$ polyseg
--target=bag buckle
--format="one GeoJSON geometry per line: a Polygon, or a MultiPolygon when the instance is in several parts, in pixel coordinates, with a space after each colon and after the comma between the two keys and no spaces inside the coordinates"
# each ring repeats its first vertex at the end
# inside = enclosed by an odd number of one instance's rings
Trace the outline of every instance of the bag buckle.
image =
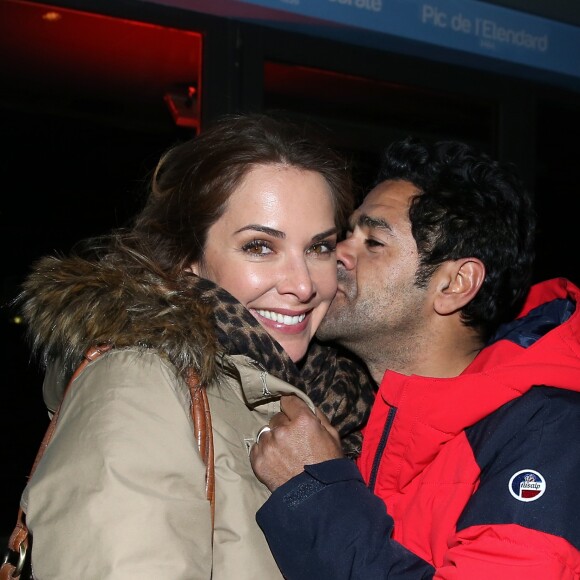
{"type": "Polygon", "coordinates": [[[10,575],[11,578],[19,578],[22,572],[26,560],[27,550],[27,546],[25,542],[22,542],[19,547],[19,551],[17,552],[9,548],[7,550],[5,554],[2,566],[9,565],[14,567],[14,571],[10,575]]]}

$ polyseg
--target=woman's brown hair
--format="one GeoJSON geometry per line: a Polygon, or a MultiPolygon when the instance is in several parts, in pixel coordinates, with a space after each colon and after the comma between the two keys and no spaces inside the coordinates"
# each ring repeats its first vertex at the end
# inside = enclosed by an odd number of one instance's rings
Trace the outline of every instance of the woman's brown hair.
{"type": "Polygon", "coordinates": [[[134,250],[145,255],[167,276],[178,277],[187,266],[202,259],[208,231],[224,212],[231,194],[242,182],[248,172],[257,165],[281,164],[319,173],[326,181],[331,192],[337,228],[342,229],[353,209],[352,185],[349,167],[343,158],[317,136],[313,137],[312,128],[275,115],[254,113],[223,116],[194,138],[171,148],[162,156],[153,174],[149,196],[144,208],[137,216],[130,236],[134,250]]]}

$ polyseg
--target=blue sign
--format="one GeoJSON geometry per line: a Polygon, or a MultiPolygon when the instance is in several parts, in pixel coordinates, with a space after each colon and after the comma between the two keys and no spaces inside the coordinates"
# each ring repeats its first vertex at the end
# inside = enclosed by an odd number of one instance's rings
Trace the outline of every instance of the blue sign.
{"type": "Polygon", "coordinates": [[[503,73],[501,63],[517,65],[521,73],[537,71],[568,77],[574,86],[580,89],[580,28],[574,26],[475,0],[208,0],[155,0],[156,3],[166,4],[303,32],[320,37],[325,37],[370,47],[413,54],[425,58],[432,58],[469,66],[480,66],[503,73]]]}

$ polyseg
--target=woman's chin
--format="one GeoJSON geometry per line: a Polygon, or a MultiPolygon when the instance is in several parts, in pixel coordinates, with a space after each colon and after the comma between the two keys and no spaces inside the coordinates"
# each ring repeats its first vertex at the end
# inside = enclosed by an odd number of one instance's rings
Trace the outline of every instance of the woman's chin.
{"type": "Polygon", "coordinates": [[[305,355],[307,351],[310,340],[306,341],[301,344],[294,342],[289,343],[288,341],[278,341],[281,345],[292,361],[296,363],[300,361],[305,355]]]}
{"type": "Polygon", "coordinates": [[[289,336],[288,334],[277,332],[270,328],[266,327],[266,329],[272,338],[278,342],[293,362],[298,362],[305,356],[312,337],[311,337],[309,333],[301,333],[301,335],[293,335],[289,336]]]}

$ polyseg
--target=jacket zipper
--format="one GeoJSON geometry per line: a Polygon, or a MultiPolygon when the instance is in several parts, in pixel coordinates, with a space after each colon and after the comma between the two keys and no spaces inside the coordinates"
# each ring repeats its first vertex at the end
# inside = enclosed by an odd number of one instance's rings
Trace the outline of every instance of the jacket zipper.
{"type": "Polygon", "coordinates": [[[397,410],[397,407],[390,407],[380,440],[376,451],[369,480],[368,487],[370,490],[374,492],[379,467],[387,442],[397,410]]]}

